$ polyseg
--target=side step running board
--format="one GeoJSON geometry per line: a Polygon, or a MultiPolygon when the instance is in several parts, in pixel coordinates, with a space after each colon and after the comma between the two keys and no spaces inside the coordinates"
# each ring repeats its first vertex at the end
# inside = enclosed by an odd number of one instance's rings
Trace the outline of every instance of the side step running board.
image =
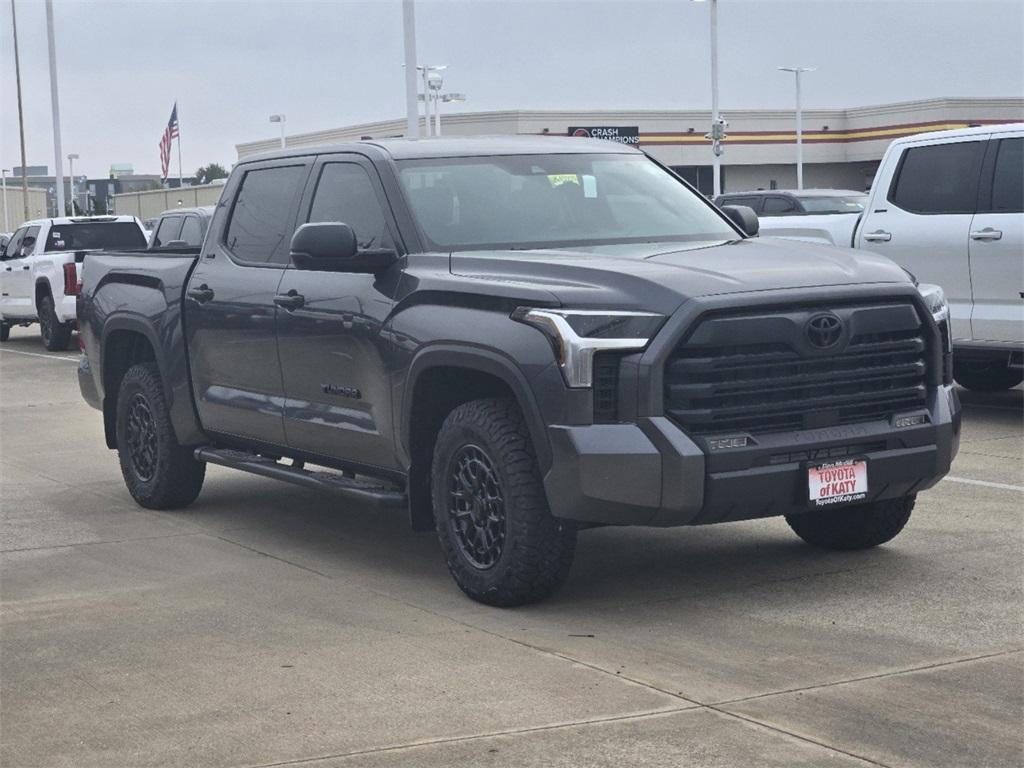
{"type": "Polygon", "coordinates": [[[405,506],[407,499],[405,493],[388,487],[326,471],[313,471],[280,463],[271,459],[243,451],[205,447],[195,449],[194,455],[197,460],[228,467],[246,472],[344,496],[351,499],[381,506],[405,506]]]}

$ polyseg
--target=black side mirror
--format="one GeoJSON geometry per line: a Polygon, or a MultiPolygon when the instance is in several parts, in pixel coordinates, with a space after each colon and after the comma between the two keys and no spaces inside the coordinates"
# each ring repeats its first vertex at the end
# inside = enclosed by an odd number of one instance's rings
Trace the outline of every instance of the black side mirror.
{"type": "Polygon", "coordinates": [[[316,271],[327,271],[375,274],[384,270],[397,260],[397,253],[391,249],[360,249],[354,231],[349,225],[339,222],[306,223],[298,228],[291,240],[291,259],[297,269],[316,271]]]}
{"type": "Polygon", "coordinates": [[[736,226],[740,228],[743,233],[750,237],[756,236],[759,231],[759,221],[757,216],[753,209],[747,206],[739,205],[724,205],[722,210],[736,226]]]}

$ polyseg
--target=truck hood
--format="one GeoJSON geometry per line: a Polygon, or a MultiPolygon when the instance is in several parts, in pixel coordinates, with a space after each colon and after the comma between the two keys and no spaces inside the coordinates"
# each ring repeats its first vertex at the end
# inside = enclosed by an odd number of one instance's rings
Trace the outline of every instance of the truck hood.
{"type": "Polygon", "coordinates": [[[635,309],[669,314],[691,297],[744,292],[835,286],[910,282],[908,274],[887,258],[863,252],[802,242],[752,239],[728,242],[626,244],[567,249],[454,252],[451,256],[451,273],[460,277],[498,282],[513,291],[516,284],[530,290],[545,289],[564,307],[635,309]]]}

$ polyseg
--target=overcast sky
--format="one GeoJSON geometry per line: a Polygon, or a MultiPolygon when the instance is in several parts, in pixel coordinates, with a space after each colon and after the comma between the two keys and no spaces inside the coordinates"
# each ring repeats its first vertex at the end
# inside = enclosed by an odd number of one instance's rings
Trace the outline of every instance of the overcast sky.
{"type": "MultiPolygon", "coordinates": [[[[158,143],[175,98],[179,104],[185,174],[208,162],[234,163],[235,143],[276,136],[277,126],[267,123],[270,112],[286,113],[288,131],[297,133],[404,115],[401,0],[336,1],[55,2],[55,15],[64,153],[80,154],[75,171],[104,177],[112,163],[132,163],[140,174],[159,172],[158,143]]],[[[1021,96],[1024,92],[1024,1],[1011,0],[719,0],[721,108],[792,108],[792,76],[775,71],[777,65],[817,66],[805,81],[805,107],[847,107],[940,96],[1021,96]]],[[[469,101],[448,110],[643,108],[654,110],[709,107],[708,4],[676,0],[417,0],[418,53],[421,62],[447,64],[446,89],[467,93],[469,101]]],[[[54,165],[44,5],[42,0],[17,0],[28,165],[54,165]]],[[[0,4],[0,122],[2,167],[20,166],[10,4],[0,4]]]]}

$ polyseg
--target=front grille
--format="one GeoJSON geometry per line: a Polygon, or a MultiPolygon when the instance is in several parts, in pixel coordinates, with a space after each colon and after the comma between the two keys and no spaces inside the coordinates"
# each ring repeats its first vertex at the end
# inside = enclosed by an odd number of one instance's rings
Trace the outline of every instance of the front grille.
{"type": "Polygon", "coordinates": [[[843,320],[845,337],[832,354],[813,349],[805,337],[806,322],[821,309],[707,316],[674,352],[664,368],[666,413],[692,435],[736,432],[758,434],[850,424],[889,418],[895,413],[925,407],[927,394],[927,331],[911,304],[883,304],[829,309],[843,320]],[[722,343],[739,339],[744,343],[722,343]]]}

